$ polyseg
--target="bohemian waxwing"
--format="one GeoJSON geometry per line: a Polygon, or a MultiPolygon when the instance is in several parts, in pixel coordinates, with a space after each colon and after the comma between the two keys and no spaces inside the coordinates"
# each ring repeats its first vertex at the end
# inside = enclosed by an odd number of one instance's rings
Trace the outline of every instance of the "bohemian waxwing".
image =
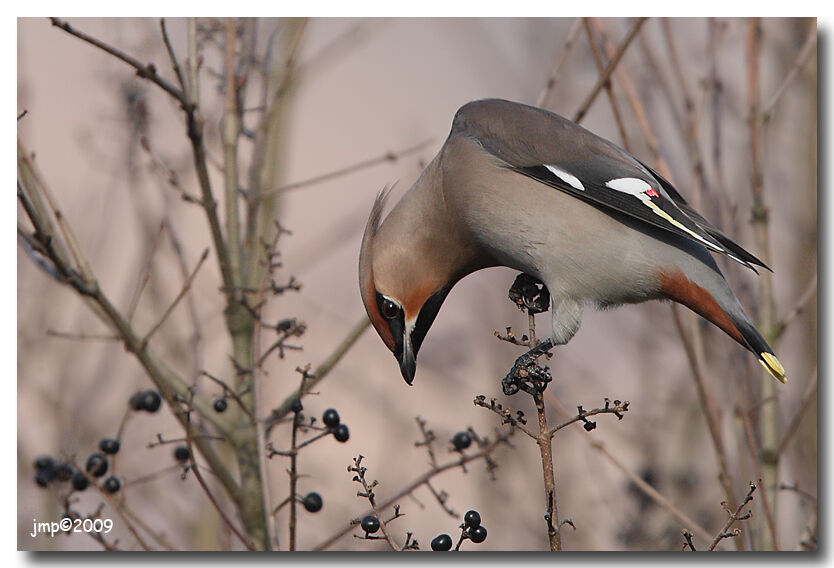
{"type": "Polygon", "coordinates": [[[667,180],[621,148],[554,113],[518,103],[495,99],[471,102],[458,109],[445,145],[380,225],[386,191],[376,198],[364,233],[359,262],[361,296],[371,323],[398,360],[404,380],[411,385],[415,374],[417,353],[449,290],[463,277],[485,267],[506,266],[540,279],[551,295],[552,334],[536,351],[567,343],[578,330],[584,305],[602,307],[653,300],[671,300],[684,305],[710,321],[751,352],[776,379],[786,382],[785,370],[744,312],[709,253],[719,252],[754,270],[753,265],[766,266],[694,211],[667,180]]]}

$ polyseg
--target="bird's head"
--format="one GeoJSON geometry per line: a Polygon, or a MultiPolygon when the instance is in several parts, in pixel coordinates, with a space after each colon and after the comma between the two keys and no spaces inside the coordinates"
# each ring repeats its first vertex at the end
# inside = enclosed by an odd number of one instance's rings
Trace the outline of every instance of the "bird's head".
{"type": "Polygon", "coordinates": [[[376,198],[364,232],[359,261],[359,277],[361,296],[370,321],[385,344],[393,353],[398,361],[403,378],[411,386],[416,370],[416,356],[424,338],[435,318],[453,283],[442,277],[435,263],[427,262],[425,257],[419,254],[420,245],[415,234],[405,226],[395,210],[380,228],[380,219],[387,193],[384,189],[376,198]]]}

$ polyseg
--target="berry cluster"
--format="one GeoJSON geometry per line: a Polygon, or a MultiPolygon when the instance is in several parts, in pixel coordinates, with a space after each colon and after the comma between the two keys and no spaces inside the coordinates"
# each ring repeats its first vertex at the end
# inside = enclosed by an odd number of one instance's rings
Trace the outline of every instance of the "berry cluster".
{"type": "Polygon", "coordinates": [[[335,409],[331,408],[323,412],[322,420],[325,425],[330,429],[335,439],[339,442],[344,443],[349,439],[349,428],[343,423],[341,423],[339,414],[335,409]]]}
{"type": "MultiPolygon", "coordinates": [[[[102,478],[111,470],[110,459],[120,451],[120,440],[116,438],[104,438],[99,441],[98,447],[99,451],[91,453],[86,459],[84,471],[79,470],[71,461],[56,461],[52,456],[41,456],[34,463],[36,484],[42,487],[47,487],[54,482],[69,482],[74,491],[85,491],[92,480],[102,478]]],[[[134,393],[129,399],[128,406],[134,411],[142,411],[150,413],[156,413],[161,406],[162,400],[158,390],[146,390],[134,393]]],[[[115,494],[122,488],[122,482],[118,477],[111,474],[102,481],[101,489],[110,494],[115,494]]]]}
{"type": "MultiPolygon", "coordinates": [[[[478,545],[485,541],[487,536],[487,530],[481,523],[481,516],[476,510],[468,510],[464,516],[464,522],[459,526],[462,530],[460,540],[454,550],[459,550],[461,544],[463,540],[467,539],[478,545]]],[[[449,535],[444,533],[434,538],[431,542],[431,547],[433,551],[447,551],[451,550],[453,542],[449,535]]]]}
{"type": "MultiPolygon", "coordinates": [[[[99,448],[103,451],[90,454],[86,460],[85,467],[86,474],[75,467],[71,462],[65,461],[58,462],[50,456],[41,456],[34,463],[36,484],[42,487],[48,487],[51,482],[70,482],[74,491],[85,491],[89,485],[91,478],[102,478],[109,470],[109,461],[107,455],[114,455],[119,451],[120,445],[118,440],[106,438],[99,441],[99,448]]],[[[108,493],[112,494],[118,492],[121,487],[121,481],[112,474],[103,481],[101,488],[108,493]]]]}

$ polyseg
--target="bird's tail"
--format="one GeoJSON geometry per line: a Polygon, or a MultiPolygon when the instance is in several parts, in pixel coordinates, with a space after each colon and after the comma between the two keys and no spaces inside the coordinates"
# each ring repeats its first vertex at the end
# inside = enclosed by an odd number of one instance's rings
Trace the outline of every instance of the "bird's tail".
{"type": "Polygon", "coordinates": [[[786,371],[775,355],[772,349],[746,316],[743,310],[716,268],[713,280],[702,280],[699,286],[679,271],[661,274],[660,283],[660,292],[668,298],[686,306],[717,326],[740,344],[755,354],[760,362],[771,375],[782,383],[786,383],[786,371]]]}
{"type": "Polygon", "coordinates": [[[762,365],[771,375],[782,383],[786,383],[787,379],[785,369],[779,361],[768,344],[751,323],[745,318],[741,321],[734,317],[734,322],[741,335],[745,342],[748,349],[758,356],[759,361],[762,365]]]}

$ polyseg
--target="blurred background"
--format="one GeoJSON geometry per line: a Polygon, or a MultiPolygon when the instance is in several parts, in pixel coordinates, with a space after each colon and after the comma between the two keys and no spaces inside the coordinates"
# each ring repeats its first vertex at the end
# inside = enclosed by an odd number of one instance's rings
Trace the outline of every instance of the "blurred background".
{"type": "MultiPolygon", "coordinates": [[[[392,153],[398,158],[281,192],[278,219],[291,234],[281,236],[279,280],[297,279],[302,289],[270,299],[266,319],[296,318],[308,326],[296,349],[267,361],[259,405],[264,416],[299,386],[298,366],[320,364],[364,316],[357,283],[358,246],[374,196],[386,184],[397,182],[392,202],[405,192],[442,145],[458,107],[471,100],[493,96],[536,105],[563,53],[565,61],[541,105],[572,118],[600,76],[582,26],[565,52],[574,19],[313,19],[307,22],[297,48],[296,69],[275,164],[282,184],[293,184],[392,153]]],[[[163,220],[173,227],[160,238],[133,322],[141,330],[153,325],[183,285],[181,259],[190,271],[211,240],[201,209],[182,200],[158,164],[165,163],[186,193],[198,193],[181,111],[172,100],[117,60],[50,25],[47,19],[18,19],[18,114],[18,135],[40,167],[102,286],[119,307],[127,309],[163,220]],[[154,160],[139,142],[149,140],[154,160]]],[[[601,407],[604,397],[631,401],[623,421],[600,415],[593,433],[571,426],[553,438],[558,514],[574,523],[561,531],[568,550],[680,550],[682,523],[638,489],[611,457],[712,533],[695,542],[708,543],[726,521],[720,470],[688,359],[669,306],[655,302],[603,312],[586,311],[581,329],[569,345],[555,349],[549,392],[568,410],[601,407]]],[[[325,507],[315,515],[300,510],[298,548],[315,548],[368,508],[346,468],[361,453],[381,502],[430,468],[415,417],[421,416],[436,435],[439,462],[453,460],[448,439],[468,427],[490,437],[500,419],[472,402],[479,393],[535,416],[529,396],[503,397],[499,382],[522,349],[495,339],[495,330],[524,332],[527,318],[506,299],[515,272],[491,268],[464,279],[451,293],[421,348],[414,387],[404,384],[395,360],[370,329],[303,403],[310,416],[335,407],[352,433],[346,444],[324,439],[301,452],[299,491],[321,493],[325,507]]],[[[760,91],[764,107],[778,93],[763,129],[762,161],[776,320],[787,324],[774,347],[790,379],[774,391],[780,434],[792,433],[779,457],[779,482],[802,490],[776,490],[775,532],[780,549],[796,549],[816,508],[817,460],[816,367],[817,119],[816,45],[800,67],[796,59],[817,25],[813,19],[763,19],[760,91]],[[778,91],[791,70],[796,73],[783,92],[778,91]]],[[[746,19],[649,19],[625,54],[612,83],[631,152],[652,166],[657,165],[621,81],[630,82],[681,194],[749,251],[761,257],[751,226],[752,187],[747,94],[746,19]],[[701,156],[703,177],[694,166],[693,156],[701,156]]],[[[101,545],[85,535],[31,538],[32,520],[57,520],[63,513],[59,491],[37,487],[32,462],[43,454],[83,461],[103,437],[115,437],[131,392],[153,386],[135,359],[117,342],[57,335],[107,333],[105,328],[73,291],[50,279],[18,248],[18,548],[28,550],[99,550],[101,545]]],[[[114,469],[125,483],[124,505],[178,549],[211,550],[237,547],[192,475],[182,480],[169,446],[147,447],[156,437],[179,438],[183,432],[168,410],[129,418],[114,469]]],[[[432,486],[449,494],[446,505],[459,514],[477,508],[490,532],[487,541],[468,550],[545,550],[541,462],[534,441],[519,435],[498,452],[494,481],[480,462],[436,476],[432,486]]],[[[763,404],[761,370],[753,357],[716,329],[695,323],[684,312],[684,328],[703,337],[704,379],[712,393],[738,500],[759,474],[740,415],[763,404]]],[[[182,302],[154,337],[153,347],[186,378],[202,368],[220,377],[231,374],[217,264],[213,252],[182,302]]],[[[156,19],[72,19],[72,24],[173,76],[156,19]]],[[[222,49],[206,35],[201,96],[212,178],[220,185],[222,91],[222,49]]],[[[425,549],[437,533],[458,534],[459,518],[446,514],[426,487],[399,501],[405,516],[389,526],[401,543],[409,530],[425,549]]],[[[759,277],[722,259],[719,263],[752,320],[757,321],[762,300],[759,277]]],[[[623,146],[607,95],[599,94],[582,126],[623,146]]],[[[276,457],[268,465],[272,506],[288,495],[287,463],[276,457]]],[[[257,53],[287,21],[266,19],[251,22],[257,53]]],[[[636,22],[627,18],[598,21],[616,47],[636,22]]],[[[186,58],[186,20],[167,20],[174,51],[186,58]]],[[[357,540],[348,533],[329,549],[385,550],[385,542],[357,540]]],[[[84,514],[94,512],[103,499],[87,490],[72,507],[84,514]]],[[[743,523],[746,547],[761,545],[765,525],[743,523]]],[[[121,548],[136,546],[108,509],[121,548]]],[[[201,378],[198,389],[212,397],[222,394],[219,387],[201,378]]],[[[277,447],[286,443],[287,426],[279,426],[270,434],[277,447]]],[[[252,152],[241,142],[242,176],[252,152]]],[[[286,510],[276,517],[286,540],[286,510]]],[[[755,499],[754,519],[763,518],[760,499],[755,499]]],[[[549,406],[553,425],[565,418],[549,406]]],[[[255,95],[245,105],[259,111],[255,95]]]]}

